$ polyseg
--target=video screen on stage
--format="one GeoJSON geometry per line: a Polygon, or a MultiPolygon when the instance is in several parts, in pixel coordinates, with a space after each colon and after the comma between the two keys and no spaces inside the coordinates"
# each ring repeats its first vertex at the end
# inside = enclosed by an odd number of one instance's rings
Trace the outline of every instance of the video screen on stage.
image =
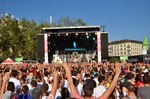
{"type": "Polygon", "coordinates": [[[97,44],[96,42],[97,40],[95,33],[88,34],[82,33],[84,34],[79,33],[77,34],[53,34],[48,37],[48,46],[49,44],[48,48],[49,46],[48,50],[49,50],[53,53],[55,53],[53,52],[57,50],[60,51],[65,51],[65,49],[79,49],[92,50],[96,50],[97,44]]]}

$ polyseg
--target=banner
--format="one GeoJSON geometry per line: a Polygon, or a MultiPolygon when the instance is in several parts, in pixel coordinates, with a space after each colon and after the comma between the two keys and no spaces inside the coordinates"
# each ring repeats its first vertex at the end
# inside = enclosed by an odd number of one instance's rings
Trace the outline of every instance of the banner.
{"type": "Polygon", "coordinates": [[[22,62],[23,60],[23,58],[15,58],[15,62],[22,62]]]}
{"type": "Polygon", "coordinates": [[[128,56],[120,56],[120,60],[124,60],[122,61],[128,60],[128,56]]]}
{"type": "Polygon", "coordinates": [[[97,47],[98,59],[98,64],[101,64],[101,33],[99,32],[97,32],[97,47]]]}
{"type": "Polygon", "coordinates": [[[46,32],[44,35],[44,50],[45,62],[43,63],[48,63],[48,36],[46,32]]]}

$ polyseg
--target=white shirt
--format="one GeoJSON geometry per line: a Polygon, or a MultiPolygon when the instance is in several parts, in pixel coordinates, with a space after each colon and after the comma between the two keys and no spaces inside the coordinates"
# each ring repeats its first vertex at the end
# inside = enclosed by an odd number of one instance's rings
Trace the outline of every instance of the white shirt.
{"type": "Polygon", "coordinates": [[[61,98],[61,94],[59,90],[60,89],[57,89],[55,97],[55,99],[60,99],[61,98]]]}
{"type": "Polygon", "coordinates": [[[42,96],[42,99],[47,99],[48,96],[42,96]]]}
{"type": "Polygon", "coordinates": [[[68,88],[69,84],[68,86],[68,81],[66,80],[64,80],[62,87],[68,88]]]}
{"type": "Polygon", "coordinates": [[[49,87],[48,92],[51,92],[52,90],[52,84],[48,84],[49,87]]]}
{"type": "Polygon", "coordinates": [[[33,89],[31,85],[32,84],[27,84],[27,85],[29,89],[29,90],[33,89]]]}
{"type": "Polygon", "coordinates": [[[27,84],[31,83],[31,82],[34,77],[32,73],[30,73],[26,78],[26,80],[27,84]]]}
{"type": "Polygon", "coordinates": [[[44,83],[42,82],[37,82],[37,87],[40,88],[42,87],[40,86],[44,83]]]}
{"type": "Polygon", "coordinates": [[[96,78],[92,79],[96,82],[96,86],[98,86],[99,83],[98,78],[96,78]]]}
{"type": "MultiPolygon", "coordinates": [[[[82,97],[83,93],[83,84],[81,83],[79,83],[76,88],[76,89],[80,96],[81,95],[82,97]]],[[[68,90],[70,95],[71,95],[71,91],[69,86],[68,85],[68,90]]]]}
{"type": "Polygon", "coordinates": [[[93,96],[97,98],[103,94],[106,90],[107,89],[103,86],[96,86],[98,87],[94,88],[93,96]]]}
{"type": "Polygon", "coordinates": [[[16,90],[20,88],[21,84],[19,80],[15,78],[11,78],[10,77],[9,82],[13,82],[15,86],[15,88],[16,90]]]}
{"type": "Polygon", "coordinates": [[[76,88],[78,92],[82,97],[83,94],[83,84],[81,83],[79,83],[76,88]]]}
{"type": "Polygon", "coordinates": [[[49,84],[48,83],[48,77],[45,76],[44,79],[45,83],[49,84]]]}

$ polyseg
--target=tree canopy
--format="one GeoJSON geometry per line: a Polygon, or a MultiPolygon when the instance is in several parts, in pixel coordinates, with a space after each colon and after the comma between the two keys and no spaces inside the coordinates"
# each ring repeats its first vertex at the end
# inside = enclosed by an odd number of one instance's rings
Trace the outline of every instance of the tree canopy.
{"type": "Polygon", "coordinates": [[[82,18],[74,19],[76,18],[71,19],[68,17],[61,17],[57,22],[53,23],[53,26],[61,27],[66,26],[66,27],[69,26],[85,26],[88,24],[81,19],[82,18]]]}
{"type": "Polygon", "coordinates": [[[5,59],[9,57],[12,58],[19,57],[23,57],[27,59],[36,59],[37,53],[37,34],[40,33],[41,29],[41,28],[46,27],[55,27],[72,26],[83,26],[87,25],[86,22],[85,22],[81,19],[80,18],[76,19],[75,18],[71,19],[68,17],[62,17],[57,21],[50,25],[49,23],[43,20],[38,24],[33,20],[29,20],[25,18],[23,18],[19,20],[16,18],[12,17],[12,15],[8,14],[1,14],[0,19],[0,53],[1,59],[5,59]]]}

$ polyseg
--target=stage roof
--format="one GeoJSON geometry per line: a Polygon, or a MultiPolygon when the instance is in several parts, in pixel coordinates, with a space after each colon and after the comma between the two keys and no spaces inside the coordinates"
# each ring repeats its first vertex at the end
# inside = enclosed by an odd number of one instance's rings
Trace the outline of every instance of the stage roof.
{"type": "Polygon", "coordinates": [[[42,33],[48,33],[52,34],[61,33],[86,33],[86,32],[90,33],[94,33],[100,31],[100,26],[73,26],[69,27],[48,27],[42,28],[41,34],[42,33]]]}

